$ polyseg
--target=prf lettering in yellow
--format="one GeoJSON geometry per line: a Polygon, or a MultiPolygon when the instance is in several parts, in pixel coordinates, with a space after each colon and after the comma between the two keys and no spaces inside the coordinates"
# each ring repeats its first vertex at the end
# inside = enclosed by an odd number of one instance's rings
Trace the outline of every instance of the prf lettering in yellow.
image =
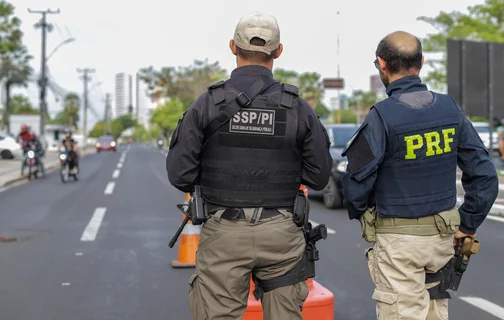
{"type": "Polygon", "coordinates": [[[437,131],[427,132],[422,135],[418,134],[403,137],[406,144],[406,151],[405,159],[411,160],[417,158],[416,151],[423,147],[425,142],[426,148],[425,155],[428,157],[436,155],[440,155],[444,153],[447,153],[452,151],[451,143],[453,143],[453,137],[455,134],[455,128],[442,129],[441,134],[437,131]],[[439,145],[443,142],[442,146],[439,145]]]}

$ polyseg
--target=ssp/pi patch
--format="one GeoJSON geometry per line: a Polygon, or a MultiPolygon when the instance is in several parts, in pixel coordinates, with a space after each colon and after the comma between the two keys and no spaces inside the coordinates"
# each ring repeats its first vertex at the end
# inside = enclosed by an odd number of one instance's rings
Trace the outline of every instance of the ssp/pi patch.
{"type": "Polygon", "coordinates": [[[234,115],[230,122],[229,132],[238,133],[243,133],[265,135],[274,135],[275,123],[275,110],[255,109],[245,109],[241,110],[234,115]]]}

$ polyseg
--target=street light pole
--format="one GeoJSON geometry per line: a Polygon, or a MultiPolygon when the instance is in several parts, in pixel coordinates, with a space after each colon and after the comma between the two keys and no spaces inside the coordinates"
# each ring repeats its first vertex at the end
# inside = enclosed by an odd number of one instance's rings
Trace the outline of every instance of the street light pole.
{"type": "Polygon", "coordinates": [[[47,31],[51,32],[53,28],[52,24],[48,24],[46,18],[47,14],[60,14],[60,8],[53,12],[49,9],[44,11],[27,9],[29,13],[39,14],[43,15],[42,16],[41,20],[35,24],[35,28],[42,28],[42,39],[41,62],[41,77],[39,81],[40,91],[40,137],[45,143],[45,135],[46,101],[46,90],[47,86],[46,67],[46,39],[47,31]]]}
{"type": "Polygon", "coordinates": [[[46,60],[46,64],[55,52],[62,46],[66,44],[68,44],[75,41],[76,39],[75,40],[74,36],[63,41],[54,48],[51,53],[47,56],[46,60]]]}

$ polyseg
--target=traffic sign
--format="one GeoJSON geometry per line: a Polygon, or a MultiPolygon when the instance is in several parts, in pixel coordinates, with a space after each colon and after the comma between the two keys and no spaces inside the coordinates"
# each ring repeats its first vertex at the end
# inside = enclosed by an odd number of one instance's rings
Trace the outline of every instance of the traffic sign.
{"type": "Polygon", "coordinates": [[[323,81],[324,89],[344,89],[344,79],[342,78],[324,78],[323,81]]]}

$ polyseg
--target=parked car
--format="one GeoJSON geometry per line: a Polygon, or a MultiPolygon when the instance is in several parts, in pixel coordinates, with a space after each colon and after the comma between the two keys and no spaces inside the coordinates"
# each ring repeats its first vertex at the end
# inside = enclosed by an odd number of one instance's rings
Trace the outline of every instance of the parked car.
{"type": "Polygon", "coordinates": [[[101,152],[102,151],[112,151],[116,152],[116,143],[113,137],[114,136],[103,136],[97,139],[96,148],[97,153],[101,152]]]}
{"type": "MultiPolygon", "coordinates": [[[[484,122],[472,122],[474,128],[480,137],[484,144],[487,149],[490,149],[490,138],[489,127],[488,123],[484,122]]],[[[492,149],[495,150],[499,150],[497,131],[493,131],[495,132],[492,135],[492,142],[493,144],[492,149]]]]}
{"type": "Polygon", "coordinates": [[[323,198],[324,206],[331,209],[339,208],[343,207],[343,196],[341,182],[341,177],[346,172],[347,164],[348,163],[346,157],[341,156],[342,151],[360,126],[359,124],[331,124],[325,126],[331,143],[330,153],[331,153],[333,160],[333,164],[329,181],[327,186],[321,191],[309,190],[310,197],[317,198],[323,198]]]}
{"type": "Polygon", "coordinates": [[[23,152],[21,147],[12,136],[4,132],[0,132],[0,158],[5,159],[11,159],[16,157],[21,158],[23,157],[23,152]]]}

